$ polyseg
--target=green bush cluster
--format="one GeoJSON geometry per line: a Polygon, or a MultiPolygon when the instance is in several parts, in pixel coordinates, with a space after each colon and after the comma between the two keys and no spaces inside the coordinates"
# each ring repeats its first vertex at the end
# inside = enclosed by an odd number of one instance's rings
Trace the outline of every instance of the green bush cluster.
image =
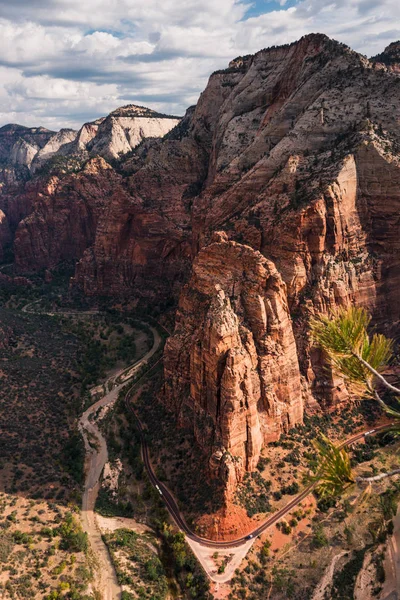
{"type": "Polygon", "coordinates": [[[59,533],[61,537],[61,542],[60,547],[65,550],[72,552],[87,552],[88,548],[88,540],[87,533],[83,531],[81,526],[73,515],[72,513],[67,513],[63,522],[59,528],[59,533]]]}
{"type": "Polygon", "coordinates": [[[134,512],[133,507],[131,502],[122,502],[117,500],[113,498],[108,490],[101,486],[96,501],[95,507],[95,511],[102,515],[106,517],[120,516],[121,517],[134,517],[134,512]]]}
{"type": "Polygon", "coordinates": [[[186,544],[184,534],[180,532],[173,534],[168,527],[164,527],[162,531],[163,541],[168,553],[171,553],[174,559],[175,573],[182,590],[186,591],[190,599],[197,600],[211,600],[212,597],[209,591],[210,586],[209,581],[199,564],[186,544]]]}
{"type": "MultiPolygon", "coordinates": [[[[141,599],[156,600],[164,600],[168,595],[168,583],[166,571],[160,557],[153,551],[154,540],[150,534],[141,535],[129,529],[120,529],[111,534],[104,535],[104,539],[110,550],[112,557],[116,551],[120,552],[123,551],[129,560],[127,569],[126,565],[122,568],[121,564],[117,559],[115,562],[118,580],[121,585],[132,585],[141,599]]],[[[128,592],[126,598],[130,598],[130,593],[128,592]]]]}

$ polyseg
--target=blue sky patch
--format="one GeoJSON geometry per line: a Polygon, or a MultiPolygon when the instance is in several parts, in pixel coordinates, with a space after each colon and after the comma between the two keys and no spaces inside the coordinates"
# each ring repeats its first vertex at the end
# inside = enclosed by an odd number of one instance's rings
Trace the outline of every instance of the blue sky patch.
{"type": "Polygon", "coordinates": [[[255,17],[275,11],[284,10],[294,6],[298,3],[297,0],[287,0],[283,6],[279,1],[273,0],[255,0],[249,3],[249,7],[244,18],[245,20],[252,17],[255,17]]]}

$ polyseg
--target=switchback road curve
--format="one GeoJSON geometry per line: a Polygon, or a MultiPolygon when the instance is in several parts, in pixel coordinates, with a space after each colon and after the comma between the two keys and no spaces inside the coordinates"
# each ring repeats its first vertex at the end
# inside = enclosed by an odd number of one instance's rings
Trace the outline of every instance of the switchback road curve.
{"type": "MultiPolygon", "coordinates": [[[[141,441],[141,451],[143,462],[147,472],[150,481],[154,488],[158,491],[175,523],[185,534],[188,538],[205,546],[213,548],[232,548],[242,545],[250,539],[258,536],[281,519],[294,508],[311,493],[316,486],[318,482],[313,482],[287,504],[272,515],[250,533],[234,540],[226,541],[218,541],[207,539],[197,535],[189,528],[182,515],[175,499],[164,483],[157,479],[152,466],[149,454],[149,450],[142,423],[136,413],[130,400],[132,388],[125,394],[125,403],[126,407],[134,416],[140,433],[141,441]]],[[[340,444],[339,447],[343,447],[350,446],[363,438],[367,435],[374,435],[380,432],[390,429],[390,425],[385,424],[374,428],[354,435],[340,444]]]]}
{"type": "MultiPolygon", "coordinates": [[[[125,395],[125,404],[128,411],[132,412],[137,424],[141,438],[141,449],[142,457],[150,482],[160,495],[173,519],[179,528],[190,539],[204,546],[214,548],[232,548],[242,545],[250,539],[258,536],[282,518],[310,494],[316,486],[317,482],[308,485],[300,494],[295,497],[286,505],[270,516],[250,533],[235,540],[225,541],[210,540],[197,535],[189,528],[182,515],[175,499],[165,484],[157,479],[151,464],[148,445],[144,435],[143,425],[129,400],[133,390],[150,372],[162,359],[160,359],[147,370],[131,387],[125,395]]],[[[364,431],[354,435],[340,444],[339,447],[349,446],[360,440],[367,435],[374,435],[382,431],[390,430],[390,424],[378,426],[370,430],[364,431]]],[[[161,339],[157,331],[152,327],[154,338],[153,348],[146,356],[127,369],[122,371],[117,375],[122,375],[134,366],[145,364],[161,345],[161,339]]],[[[92,314],[99,311],[77,311],[63,314],[92,314]]],[[[34,302],[23,307],[22,312],[28,312],[34,302]]],[[[158,327],[162,328],[168,336],[170,332],[163,326],[157,322],[158,327]]],[[[62,313],[46,313],[52,316],[62,313]]],[[[118,392],[122,387],[122,382],[118,387],[118,392]]],[[[95,406],[86,412],[92,412],[95,406]]],[[[89,472],[86,483],[91,476],[89,472]]],[[[88,488],[92,489],[96,486],[92,485],[88,488]]]]}

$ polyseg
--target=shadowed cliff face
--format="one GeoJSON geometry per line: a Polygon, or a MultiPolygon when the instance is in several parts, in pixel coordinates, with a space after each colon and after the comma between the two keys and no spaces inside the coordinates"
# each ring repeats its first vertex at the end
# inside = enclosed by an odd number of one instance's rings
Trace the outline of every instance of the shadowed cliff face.
{"type": "Polygon", "coordinates": [[[302,421],[303,407],[301,384],[294,337],[287,302],[286,287],[274,265],[251,247],[228,241],[225,235],[219,233],[217,241],[201,250],[194,262],[191,278],[181,294],[174,335],[168,340],[165,353],[165,401],[179,414],[182,421],[194,427],[196,439],[204,449],[213,451],[210,461],[212,471],[230,481],[231,489],[246,470],[252,471],[256,467],[262,446],[267,442],[278,439],[281,432],[302,421]]]}
{"type": "Polygon", "coordinates": [[[311,346],[308,334],[309,316],[351,302],[368,306],[379,326],[394,336],[398,335],[400,267],[399,205],[400,201],[400,83],[396,66],[398,43],[371,61],[322,35],[310,35],[293,44],[260,51],[256,55],[234,60],[228,69],[213,74],[198,103],[165,139],[143,143],[135,153],[113,167],[95,158],[81,171],[47,180],[36,178],[12,192],[11,182],[3,184],[0,202],[12,232],[17,227],[14,246],[17,266],[21,272],[54,265],[63,258],[77,258],[75,282],[87,295],[138,296],[160,303],[171,297],[179,300],[175,331],[165,351],[166,401],[183,422],[191,424],[214,474],[223,478],[231,491],[245,470],[254,469],[262,445],[302,419],[303,410],[316,404],[329,405],[348,399],[342,382],[322,369],[322,358],[311,346]]]}
{"type": "Polygon", "coordinates": [[[6,216],[4,212],[0,209],[0,260],[4,259],[3,258],[3,248],[6,248],[11,241],[11,235],[8,221],[6,216]]]}
{"type": "Polygon", "coordinates": [[[400,74],[400,42],[398,41],[392,43],[380,54],[372,58],[371,60],[376,66],[378,68],[386,69],[395,73],[400,74]]]}
{"type": "Polygon", "coordinates": [[[35,211],[20,222],[15,235],[15,266],[25,271],[25,265],[35,258],[35,270],[55,267],[61,260],[70,260],[82,255],[88,244],[94,241],[99,214],[119,189],[121,179],[103,159],[93,159],[87,163],[80,177],[73,175],[66,177],[51,176],[37,181],[38,186],[31,182],[32,195],[30,199],[35,211]]]}

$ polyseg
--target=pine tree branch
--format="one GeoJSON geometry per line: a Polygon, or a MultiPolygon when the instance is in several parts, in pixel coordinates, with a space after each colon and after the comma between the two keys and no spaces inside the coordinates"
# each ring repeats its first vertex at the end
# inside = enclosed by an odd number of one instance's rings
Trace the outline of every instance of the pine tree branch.
{"type": "Polygon", "coordinates": [[[393,392],[400,394],[400,389],[396,387],[391,384],[377,371],[366,361],[358,354],[354,352],[353,351],[353,356],[355,356],[374,376],[378,378],[381,383],[386,387],[393,392]]]}
{"type": "Polygon", "coordinates": [[[370,477],[356,477],[356,482],[359,483],[371,483],[379,481],[388,477],[390,477],[397,474],[400,474],[400,468],[391,471],[387,473],[382,473],[378,475],[370,477]]]}
{"type": "Polygon", "coordinates": [[[378,393],[375,389],[371,388],[370,389],[373,394],[375,398],[383,409],[384,410],[386,410],[387,406],[383,401],[378,393]]]}

